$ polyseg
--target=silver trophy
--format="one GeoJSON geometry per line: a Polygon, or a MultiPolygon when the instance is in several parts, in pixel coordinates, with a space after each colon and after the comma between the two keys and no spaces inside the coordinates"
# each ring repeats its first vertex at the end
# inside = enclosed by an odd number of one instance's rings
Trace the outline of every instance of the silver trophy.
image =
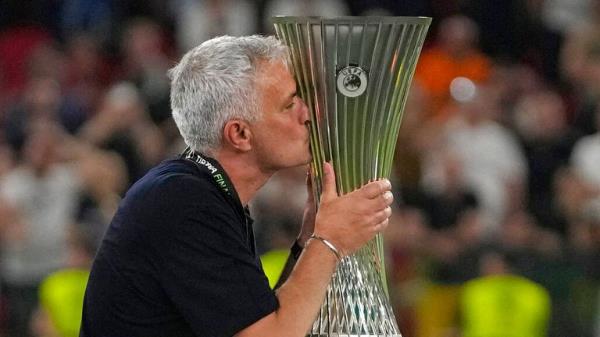
{"type": "MultiPolygon", "coordinates": [[[[289,46],[299,93],[309,107],[311,121],[310,130],[315,200],[319,200],[322,188],[321,182],[323,162],[327,161],[333,164],[339,194],[347,193],[373,180],[390,177],[394,151],[406,100],[415,68],[431,19],[424,17],[330,17],[274,17],[275,28],[279,39],[289,46]]],[[[385,275],[383,237],[379,234],[358,252],[343,259],[339,264],[328,287],[325,300],[308,336],[401,336],[389,300],[385,275]]]]}

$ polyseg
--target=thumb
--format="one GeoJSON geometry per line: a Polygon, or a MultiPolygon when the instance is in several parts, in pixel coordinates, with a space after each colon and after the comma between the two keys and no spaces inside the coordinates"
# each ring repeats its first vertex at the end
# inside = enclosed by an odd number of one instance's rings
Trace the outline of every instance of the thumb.
{"type": "Polygon", "coordinates": [[[328,201],[337,197],[337,190],[335,178],[335,174],[332,166],[329,162],[325,162],[323,166],[323,180],[321,197],[321,201],[328,201]]]}

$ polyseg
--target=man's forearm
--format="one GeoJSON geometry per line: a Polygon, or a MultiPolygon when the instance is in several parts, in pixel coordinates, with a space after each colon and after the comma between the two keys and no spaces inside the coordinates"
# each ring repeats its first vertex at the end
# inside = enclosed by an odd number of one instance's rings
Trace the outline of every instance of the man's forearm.
{"type": "Polygon", "coordinates": [[[337,258],[327,246],[317,240],[310,240],[306,248],[288,279],[281,287],[277,293],[281,306],[278,314],[282,314],[283,321],[286,325],[295,323],[300,331],[300,336],[304,336],[313,322],[324,299],[327,287],[334,272],[337,262],[337,258]],[[290,317],[291,321],[287,321],[290,317]],[[291,311],[293,314],[289,315],[291,311]]]}
{"type": "Polygon", "coordinates": [[[309,240],[299,260],[296,264],[288,279],[277,291],[280,306],[277,311],[267,316],[240,332],[239,337],[269,336],[280,337],[284,336],[297,337],[304,337],[314,320],[323,301],[326,290],[337,263],[337,258],[329,248],[317,240],[309,240]]]}
{"type": "Polygon", "coordinates": [[[303,250],[304,245],[306,245],[306,240],[302,240],[299,238],[295,240],[293,245],[290,250],[290,254],[289,254],[281,274],[274,288],[275,290],[279,289],[288,278],[292,271],[303,250]]]}

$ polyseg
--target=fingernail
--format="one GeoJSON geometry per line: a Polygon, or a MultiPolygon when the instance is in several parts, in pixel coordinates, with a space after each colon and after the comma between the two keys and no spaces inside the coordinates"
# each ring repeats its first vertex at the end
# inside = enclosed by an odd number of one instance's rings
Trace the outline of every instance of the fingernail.
{"type": "Polygon", "coordinates": [[[385,179],[382,181],[384,185],[384,188],[389,189],[391,189],[391,182],[387,179],[385,179]]]}
{"type": "Polygon", "coordinates": [[[386,200],[393,200],[393,196],[392,192],[388,191],[386,191],[383,195],[386,200]]]}

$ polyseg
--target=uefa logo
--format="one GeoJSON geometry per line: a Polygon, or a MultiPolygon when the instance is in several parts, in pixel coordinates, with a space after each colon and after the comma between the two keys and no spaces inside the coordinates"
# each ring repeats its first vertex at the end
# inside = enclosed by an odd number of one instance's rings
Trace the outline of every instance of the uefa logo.
{"type": "Polygon", "coordinates": [[[337,87],[339,92],[345,96],[350,97],[357,97],[361,95],[366,91],[367,85],[367,75],[366,71],[361,68],[357,66],[347,66],[339,71],[337,75],[337,87]]]}

